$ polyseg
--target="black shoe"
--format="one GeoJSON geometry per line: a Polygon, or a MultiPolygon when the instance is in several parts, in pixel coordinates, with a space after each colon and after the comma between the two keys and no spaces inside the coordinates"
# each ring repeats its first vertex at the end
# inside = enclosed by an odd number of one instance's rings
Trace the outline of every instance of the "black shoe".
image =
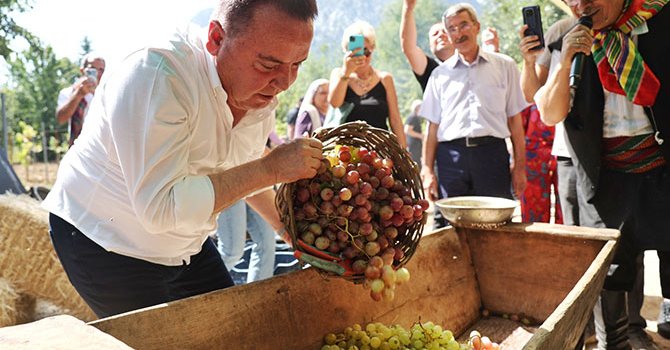
{"type": "Polygon", "coordinates": [[[663,299],[663,301],[660,310],[657,327],[657,333],[666,339],[670,339],[670,299],[663,299]]]}

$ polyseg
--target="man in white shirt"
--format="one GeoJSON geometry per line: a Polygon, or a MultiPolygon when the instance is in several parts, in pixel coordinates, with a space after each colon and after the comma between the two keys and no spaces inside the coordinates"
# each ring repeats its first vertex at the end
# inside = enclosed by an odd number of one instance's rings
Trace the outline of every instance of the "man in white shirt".
{"type": "Polygon", "coordinates": [[[105,60],[92,52],[83,57],[80,67],[80,73],[83,75],[77,79],[75,83],[61,90],[58,97],[57,106],[56,117],[59,124],[63,124],[68,123],[69,139],[69,145],[71,146],[79,135],[81,131],[86,113],[95,93],[95,89],[103,75],[105,68],[105,60]]]}
{"type": "Polygon", "coordinates": [[[321,143],[314,139],[303,139],[279,146],[261,159],[268,135],[273,129],[277,94],[287,89],[295,81],[299,66],[307,58],[313,34],[313,19],[318,14],[315,0],[261,0],[257,1],[223,0],[213,13],[205,42],[180,32],[162,44],[131,53],[99,87],[80,137],[62,161],[55,185],[43,205],[50,213],[51,235],[55,249],[72,283],[98,316],[102,317],[207,292],[234,285],[226,268],[208,235],[215,230],[218,212],[243,198],[277,230],[282,229],[270,185],[314,176],[321,160],[321,143]]]}
{"type": "Polygon", "coordinates": [[[510,183],[518,197],[523,192],[526,183],[525,166],[525,141],[520,112],[527,106],[520,88],[518,70],[513,60],[507,56],[480,50],[477,39],[480,28],[474,8],[465,2],[448,8],[444,16],[445,28],[457,52],[433,71],[424,94],[421,115],[429,121],[428,130],[423,147],[422,177],[425,189],[432,201],[438,197],[438,180],[433,169],[436,159],[440,193],[443,198],[467,195],[481,195],[511,198],[510,183]],[[514,163],[510,177],[510,163],[505,138],[510,137],[513,145],[514,163]]]}

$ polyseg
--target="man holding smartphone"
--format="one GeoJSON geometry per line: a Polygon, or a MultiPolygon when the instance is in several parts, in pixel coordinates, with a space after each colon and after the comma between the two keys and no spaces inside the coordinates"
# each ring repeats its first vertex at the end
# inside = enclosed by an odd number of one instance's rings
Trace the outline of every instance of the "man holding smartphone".
{"type": "Polygon", "coordinates": [[[89,53],[82,58],[80,69],[82,76],[77,79],[74,84],[61,90],[58,97],[58,103],[56,113],[56,117],[59,124],[63,124],[68,123],[69,135],[69,145],[72,146],[75,140],[79,136],[90,103],[95,92],[95,89],[103,74],[105,69],[105,59],[93,53],[89,53]]]}

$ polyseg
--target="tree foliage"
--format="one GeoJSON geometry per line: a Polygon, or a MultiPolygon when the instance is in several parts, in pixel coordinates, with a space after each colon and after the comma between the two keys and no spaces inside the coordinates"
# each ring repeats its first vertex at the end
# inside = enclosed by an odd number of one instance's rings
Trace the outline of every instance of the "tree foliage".
{"type": "Polygon", "coordinates": [[[32,44],[35,39],[26,29],[16,24],[10,14],[13,12],[23,12],[30,8],[29,0],[0,0],[0,57],[3,57],[7,61],[12,50],[9,47],[10,42],[15,38],[22,37],[32,44]]]}
{"type": "Polygon", "coordinates": [[[76,65],[66,58],[58,59],[50,46],[32,45],[26,50],[17,54],[12,54],[8,61],[11,80],[9,88],[13,91],[13,102],[8,113],[10,125],[14,128],[13,132],[20,133],[19,126],[21,121],[41,131],[41,125],[44,121],[47,133],[51,135],[56,134],[58,127],[55,115],[58,94],[63,87],[69,85],[79,73],[76,65]]]}
{"type": "Polygon", "coordinates": [[[523,20],[521,11],[522,7],[527,6],[536,5],[540,6],[542,16],[543,28],[545,32],[549,26],[566,15],[563,11],[558,8],[551,0],[536,0],[532,1],[524,0],[481,0],[483,11],[479,15],[479,20],[483,29],[489,26],[496,28],[499,34],[500,42],[500,52],[512,57],[518,63],[523,62],[519,48],[519,31],[523,24],[523,20]]]}

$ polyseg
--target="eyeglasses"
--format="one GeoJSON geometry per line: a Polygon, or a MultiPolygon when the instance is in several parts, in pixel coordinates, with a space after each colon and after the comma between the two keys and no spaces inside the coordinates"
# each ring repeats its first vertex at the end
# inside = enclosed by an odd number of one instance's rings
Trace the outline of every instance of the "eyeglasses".
{"type": "Polygon", "coordinates": [[[580,0],[563,0],[563,2],[567,5],[571,7],[578,6],[580,2],[580,0]]]}
{"type": "Polygon", "coordinates": [[[448,32],[452,34],[457,32],[458,31],[464,31],[468,30],[472,27],[472,23],[468,21],[465,21],[457,25],[448,27],[447,30],[448,32]]]}
{"type": "Polygon", "coordinates": [[[367,57],[369,57],[373,52],[373,51],[367,48],[364,48],[363,54],[367,57]]]}

